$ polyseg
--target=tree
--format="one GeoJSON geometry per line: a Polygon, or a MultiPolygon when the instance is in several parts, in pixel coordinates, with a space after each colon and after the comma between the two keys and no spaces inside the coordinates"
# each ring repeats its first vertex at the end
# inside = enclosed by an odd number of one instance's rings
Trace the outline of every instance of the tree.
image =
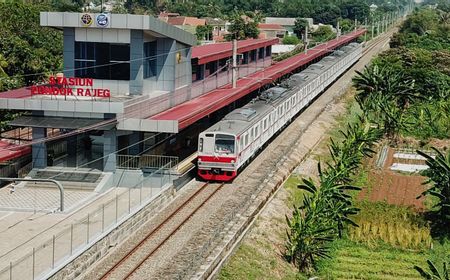
{"type": "Polygon", "coordinates": [[[339,21],[339,25],[341,32],[342,33],[344,34],[353,31],[354,27],[354,21],[350,19],[346,18],[347,19],[340,19],[339,21]]]}
{"type": "Polygon", "coordinates": [[[341,11],[339,7],[337,5],[333,4],[327,4],[325,5],[321,5],[315,9],[313,14],[312,15],[314,21],[319,23],[326,24],[335,24],[337,21],[341,16],[341,11]]]}
{"type": "Polygon", "coordinates": [[[282,43],[286,45],[296,45],[300,42],[298,38],[296,37],[298,36],[293,35],[291,36],[287,35],[283,37],[282,43]]]}
{"type": "Polygon", "coordinates": [[[230,33],[225,36],[225,39],[229,41],[235,39],[239,40],[243,40],[249,38],[258,38],[259,34],[259,30],[257,27],[257,22],[249,20],[249,21],[244,20],[244,17],[238,14],[235,14],[231,20],[231,24],[228,30],[230,33]]]}
{"type": "Polygon", "coordinates": [[[396,141],[399,131],[407,126],[406,120],[404,116],[406,110],[412,100],[419,98],[414,92],[414,81],[405,76],[404,72],[388,67],[380,67],[376,64],[370,67],[366,66],[363,72],[356,71],[357,75],[353,80],[353,83],[358,92],[355,98],[363,111],[365,116],[371,121],[382,127],[386,136],[394,142],[396,141]]]}
{"type": "Polygon", "coordinates": [[[0,2],[0,43],[0,53],[6,62],[6,66],[2,67],[5,73],[9,76],[12,83],[17,86],[25,85],[29,85],[37,81],[41,81],[48,73],[61,71],[62,67],[62,33],[52,28],[41,27],[39,24],[39,10],[48,10],[49,6],[44,6],[32,4],[24,4],[20,1],[8,2],[0,2]]]}
{"type": "Polygon", "coordinates": [[[330,40],[336,37],[336,35],[333,31],[331,27],[326,25],[321,25],[316,31],[312,33],[312,38],[313,36],[314,41],[319,42],[325,42],[330,40]]]}
{"type": "Polygon", "coordinates": [[[424,9],[414,13],[408,17],[401,27],[400,32],[405,33],[414,33],[420,36],[425,34],[430,31],[435,30],[439,21],[439,17],[435,11],[428,9],[424,9]]]}
{"type": "Polygon", "coordinates": [[[437,213],[437,217],[436,221],[443,230],[448,229],[450,225],[450,152],[445,155],[437,149],[433,147],[433,149],[436,154],[434,157],[421,151],[417,151],[418,154],[426,158],[426,163],[429,168],[421,173],[429,178],[423,183],[427,185],[430,184],[431,186],[421,194],[418,198],[429,195],[437,198],[438,202],[433,207],[437,213]]]}
{"type": "Polygon", "coordinates": [[[447,262],[443,262],[443,266],[442,273],[440,272],[439,271],[433,262],[427,259],[427,263],[429,268],[431,272],[426,271],[422,268],[418,266],[414,266],[414,269],[419,272],[419,274],[424,278],[422,279],[431,280],[450,280],[450,276],[449,278],[450,273],[447,262]]]}
{"type": "Polygon", "coordinates": [[[358,226],[349,218],[360,210],[353,206],[352,197],[347,192],[351,190],[359,190],[361,188],[349,185],[350,177],[355,171],[364,156],[370,156],[374,153],[371,148],[381,135],[379,130],[372,128],[369,123],[362,116],[354,125],[349,124],[347,131],[341,131],[345,138],[342,142],[336,143],[332,138],[329,147],[331,159],[327,164],[327,169],[323,171],[319,162],[318,167],[320,186],[310,179],[304,179],[299,188],[309,193],[303,197],[303,206],[295,206],[291,217],[286,217],[288,226],[286,247],[286,259],[298,267],[300,271],[309,272],[313,270],[318,259],[329,257],[329,242],[342,235],[346,225],[358,226]]]}
{"type": "Polygon", "coordinates": [[[347,0],[340,6],[341,10],[341,13],[342,17],[353,20],[356,19],[360,22],[362,22],[368,17],[370,12],[369,6],[366,1],[358,0],[347,0]]]}
{"type": "Polygon", "coordinates": [[[295,21],[294,31],[298,38],[303,38],[305,32],[307,27],[309,27],[309,24],[307,20],[302,18],[297,18],[295,21]]]}
{"type": "Polygon", "coordinates": [[[213,38],[213,33],[212,35],[213,27],[210,25],[198,25],[196,28],[196,32],[197,40],[212,40],[213,38]]]}

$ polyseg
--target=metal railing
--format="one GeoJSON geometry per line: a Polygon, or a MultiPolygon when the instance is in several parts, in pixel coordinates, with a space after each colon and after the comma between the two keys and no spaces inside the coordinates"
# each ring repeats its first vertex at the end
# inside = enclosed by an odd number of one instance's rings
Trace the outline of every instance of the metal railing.
{"type": "Polygon", "coordinates": [[[167,169],[176,169],[179,161],[178,157],[171,156],[151,155],[136,155],[138,156],[130,155],[117,155],[116,164],[117,168],[122,169],[159,169],[163,167],[167,169]]]}
{"type": "MultiPolygon", "coordinates": [[[[40,245],[30,248],[28,253],[17,259],[13,259],[16,247],[0,257],[0,262],[3,266],[0,270],[0,280],[46,279],[67,263],[66,262],[75,258],[111,231],[149,203],[164,189],[162,188],[172,182],[171,172],[167,172],[169,166],[164,166],[147,176],[137,184],[126,189],[116,189],[111,191],[116,192],[115,196],[108,201],[100,205],[94,210],[90,212],[85,216],[68,225],[62,230],[52,236],[40,245]]],[[[146,221],[137,221],[136,228],[146,221]]]]}

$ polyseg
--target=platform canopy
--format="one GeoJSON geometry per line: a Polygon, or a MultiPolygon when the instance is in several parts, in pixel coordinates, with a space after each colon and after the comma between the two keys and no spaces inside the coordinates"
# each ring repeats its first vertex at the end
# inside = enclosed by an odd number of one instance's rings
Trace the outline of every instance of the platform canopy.
{"type": "Polygon", "coordinates": [[[117,121],[112,120],[106,124],[100,125],[106,121],[102,119],[72,118],[66,117],[36,116],[20,116],[14,120],[9,122],[9,125],[19,127],[34,127],[45,128],[68,129],[78,129],[82,128],[95,126],[97,124],[100,126],[96,129],[106,130],[110,129],[116,125],[117,121]]]}

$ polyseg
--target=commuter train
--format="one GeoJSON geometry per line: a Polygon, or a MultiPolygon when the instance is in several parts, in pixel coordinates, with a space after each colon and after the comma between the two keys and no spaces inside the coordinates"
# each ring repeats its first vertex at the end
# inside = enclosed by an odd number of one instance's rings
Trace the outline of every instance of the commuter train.
{"type": "Polygon", "coordinates": [[[232,181],[237,175],[239,170],[249,162],[266,143],[317,96],[362,56],[362,45],[357,43],[352,43],[343,47],[297,74],[292,75],[289,79],[283,81],[279,86],[273,87],[265,91],[259,96],[243,107],[231,112],[220,121],[203,132],[199,134],[198,151],[198,176],[207,181],[232,181]]]}

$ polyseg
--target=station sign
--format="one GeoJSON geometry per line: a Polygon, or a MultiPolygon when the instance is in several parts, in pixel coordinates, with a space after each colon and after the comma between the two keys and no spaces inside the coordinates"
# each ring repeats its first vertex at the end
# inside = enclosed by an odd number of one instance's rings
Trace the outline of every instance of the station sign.
{"type": "Polygon", "coordinates": [[[109,98],[111,94],[109,89],[99,88],[93,88],[93,78],[61,77],[50,77],[47,85],[37,85],[31,86],[31,95],[48,95],[71,96],[98,97],[101,98],[109,98]]]}

